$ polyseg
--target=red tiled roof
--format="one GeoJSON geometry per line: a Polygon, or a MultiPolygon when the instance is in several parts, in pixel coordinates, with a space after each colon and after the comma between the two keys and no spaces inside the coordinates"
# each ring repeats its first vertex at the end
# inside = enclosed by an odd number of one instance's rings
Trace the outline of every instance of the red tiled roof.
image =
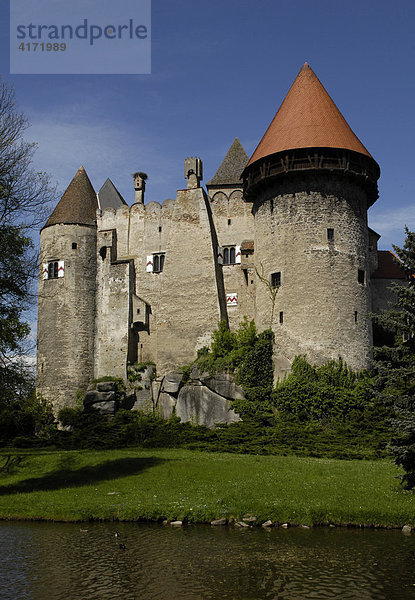
{"type": "Polygon", "coordinates": [[[392,251],[386,251],[378,250],[378,267],[376,271],[371,275],[371,278],[401,279],[405,279],[405,275],[404,271],[400,268],[396,260],[400,261],[399,260],[392,251]]]}
{"type": "Polygon", "coordinates": [[[322,147],[346,149],[361,153],[370,157],[369,153],[351,129],[346,121],[310,66],[305,63],[291,87],[278,111],[248,163],[249,165],[262,158],[278,152],[294,149],[314,147],[322,147]]]}

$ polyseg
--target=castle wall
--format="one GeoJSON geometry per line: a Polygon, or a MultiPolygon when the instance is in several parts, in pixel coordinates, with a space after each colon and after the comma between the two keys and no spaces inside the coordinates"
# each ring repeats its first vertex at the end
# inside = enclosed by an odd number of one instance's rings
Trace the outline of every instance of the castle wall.
{"type": "Polygon", "coordinates": [[[37,376],[37,389],[47,398],[52,401],[56,412],[62,407],[73,405],[75,394],[78,389],[86,389],[93,376],[93,351],[95,308],[96,262],[96,228],[80,225],[62,225],[58,224],[44,228],[41,234],[38,321],[37,376]],[[43,264],[54,260],[64,261],[64,276],[56,279],[43,279],[43,264]]]}
{"type": "MultiPolygon", "coordinates": [[[[275,355],[276,375],[283,375],[296,355],[305,353],[314,364],[341,357],[355,370],[368,367],[372,340],[370,320],[366,317],[371,308],[369,281],[369,252],[366,214],[367,202],[365,192],[351,181],[331,174],[327,176],[322,174],[306,176],[299,174],[278,182],[259,193],[255,206],[255,260],[258,269],[269,282],[271,273],[281,273],[281,286],[277,294],[272,325],[275,335],[275,355]],[[334,229],[334,241],[328,241],[327,228],[334,229]],[[358,270],[364,271],[364,283],[358,282],[358,270]]],[[[272,306],[269,287],[263,281],[258,281],[256,294],[257,324],[261,328],[270,327],[272,306]]]]}
{"type": "MultiPolygon", "coordinates": [[[[219,246],[224,247],[233,245],[240,247],[244,241],[249,239],[253,240],[254,220],[252,213],[252,203],[245,202],[242,197],[242,191],[238,189],[231,189],[223,188],[221,189],[209,190],[214,223],[218,238],[219,246]]],[[[236,329],[245,315],[250,319],[255,319],[255,286],[256,280],[252,254],[247,255],[242,252],[241,263],[229,265],[224,264],[222,269],[226,295],[237,296],[237,305],[228,304],[227,308],[230,327],[236,329]]]]}
{"type": "Polygon", "coordinates": [[[211,333],[221,318],[226,318],[226,302],[221,271],[217,264],[216,253],[218,244],[214,230],[208,199],[201,188],[186,190],[178,190],[177,200],[167,200],[161,205],[155,202],[134,204],[129,211],[122,207],[116,211],[106,209],[99,220],[97,293],[96,358],[95,371],[97,375],[112,375],[125,376],[125,368],[128,361],[155,361],[160,373],[195,359],[197,348],[209,343],[211,333]],[[163,271],[148,270],[148,265],[158,253],[164,253],[165,259],[163,271]],[[100,248],[108,244],[108,249],[105,261],[100,256],[100,248]]]}
{"type": "MultiPolygon", "coordinates": [[[[114,229],[99,231],[97,237],[97,291],[95,339],[95,357],[94,374],[95,378],[107,376],[126,378],[127,363],[128,359],[131,316],[131,289],[134,279],[131,275],[131,260],[117,260],[117,231],[114,229]]],[[[121,240],[126,239],[121,228],[121,240]]]]}
{"type": "Polygon", "coordinates": [[[210,343],[211,333],[221,319],[226,319],[226,304],[221,270],[217,263],[217,240],[213,225],[208,198],[201,188],[178,190],[176,201],[172,205],[170,228],[166,242],[166,257],[163,271],[160,275],[160,294],[157,307],[157,362],[161,371],[166,371],[178,365],[185,364],[195,358],[197,349],[210,343]]]}

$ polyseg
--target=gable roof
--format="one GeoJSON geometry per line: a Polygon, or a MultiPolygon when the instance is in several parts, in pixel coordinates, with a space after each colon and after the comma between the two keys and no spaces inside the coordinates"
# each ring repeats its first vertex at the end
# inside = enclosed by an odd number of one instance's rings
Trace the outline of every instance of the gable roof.
{"type": "Polygon", "coordinates": [[[249,158],[238,138],[235,139],[224,158],[212,179],[207,184],[207,186],[235,185],[242,186],[241,177],[242,172],[246,166],[249,158]]]}
{"type": "Polygon", "coordinates": [[[317,147],[348,149],[372,157],[354,133],[327,92],[310,66],[305,63],[291,87],[279,109],[249,161],[249,165],[262,158],[278,152],[295,149],[317,147]]]}
{"type": "Polygon", "coordinates": [[[96,194],[83,166],[81,166],[78,170],[44,227],[46,227],[57,224],[71,224],[92,225],[96,225],[96,212],[98,205],[96,194]]]}
{"type": "Polygon", "coordinates": [[[103,210],[106,208],[112,208],[116,209],[127,204],[111,180],[107,178],[98,193],[99,207],[103,210]]]}
{"type": "Polygon", "coordinates": [[[399,260],[396,256],[392,251],[388,251],[378,250],[377,254],[378,260],[378,268],[372,273],[371,278],[374,279],[380,279],[384,278],[389,279],[406,279],[404,270],[399,267],[399,260]]]}

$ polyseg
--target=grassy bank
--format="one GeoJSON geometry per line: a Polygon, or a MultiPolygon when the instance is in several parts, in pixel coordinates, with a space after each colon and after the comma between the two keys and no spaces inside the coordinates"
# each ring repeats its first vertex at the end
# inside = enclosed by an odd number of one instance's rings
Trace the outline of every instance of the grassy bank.
{"type": "MultiPolygon", "coordinates": [[[[306,524],[358,524],[388,526],[415,525],[415,495],[402,490],[396,477],[398,470],[389,460],[351,461],[283,456],[264,456],[216,454],[174,449],[129,449],[104,451],[14,451],[22,460],[9,473],[0,473],[0,519],[45,519],[65,521],[83,521],[91,519],[124,520],[149,519],[186,519],[191,522],[205,522],[221,517],[241,519],[246,512],[255,515],[259,522],[267,520],[306,524]]],[[[2,464],[9,453],[3,450],[0,456],[2,464]]]]}

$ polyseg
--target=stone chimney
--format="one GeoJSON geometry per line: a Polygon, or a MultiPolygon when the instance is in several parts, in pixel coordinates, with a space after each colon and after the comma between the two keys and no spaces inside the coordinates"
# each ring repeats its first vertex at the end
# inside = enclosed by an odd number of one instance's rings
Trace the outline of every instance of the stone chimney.
{"type": "Polygon", "coordinates": [[[135,203],[139,203],[144,204],[144,200],[146,181],[149,176],[145,173],[140,171],[133,174],[134,181],[135,197],[135,203]]]}
{"type": "Polygon", "coordinates": [[[185,159],[185,177],[187,180],[187,189],[195,189],[200,187],[200,182],[203,178],[203,164],[201,159],[197,157],[191,157],[185,159]]]}

